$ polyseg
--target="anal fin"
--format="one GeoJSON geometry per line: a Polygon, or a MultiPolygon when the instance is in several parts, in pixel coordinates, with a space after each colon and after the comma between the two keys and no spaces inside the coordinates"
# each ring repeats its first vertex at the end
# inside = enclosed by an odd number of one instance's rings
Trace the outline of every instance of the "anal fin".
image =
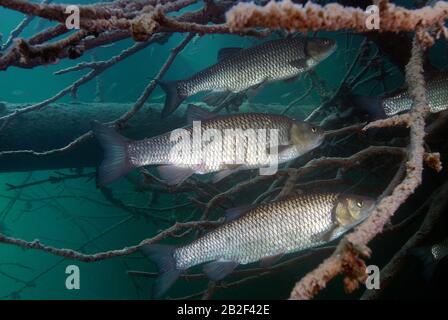
{"type": "Polygon", "coordinates": [[[233,272],[233,271],[239,264],[238,262],[234,261],[230,261],[216,260],[218,261],[211,262],[205,265],[203,269],[204,272],[210,280],[217,281],[224,279],[226,276],[233,272]]]}
{"type": "Polygon", "coordinates": [[[165,181],[167,184],[172,185],[176,185],[182,182],[192,175],[194,172],[191,168],[185,167],[180,167],[173,165],[162,165],[157,168],[160,175],[165,181]]]}

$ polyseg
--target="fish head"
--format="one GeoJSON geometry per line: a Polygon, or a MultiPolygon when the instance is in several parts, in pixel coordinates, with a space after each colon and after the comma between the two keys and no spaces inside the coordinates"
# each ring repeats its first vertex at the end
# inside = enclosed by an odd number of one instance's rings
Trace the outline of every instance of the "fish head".
{"type": "Polygon", "coordinates": [[[336,41],[332,39],[328,38],[312,38],[307,40],[306,47],[306,51],[308,56],[317,62],[323,61],[325,59],[335,51],[337,47],[336,41]]]}
{"type": "Polygon", "coordinates": [[[441,242],[436,244],[431,247],[431,253],[436,261],[439,261],[448,256],[448,237],[441,242]]]}
{"type": "Polygon", "coordinates": [[[293,121],[290,131],[290,140],[292,144],[296,147],[300,154],[302,154],[317,147],[321,144],[324,139],[324,131],[321,127],[306,122],[298,121],[293,121]]]}
{"type": "Polygon", "coordinates": [[[375,200],[371,198],[363,196],[355,195],[342,195],[339,199],[334,209],[334,217],[336,221],[339,226],[347,229],[352,227],[363,221],[363,220],[369,216],[375,204],[375,200]]]}

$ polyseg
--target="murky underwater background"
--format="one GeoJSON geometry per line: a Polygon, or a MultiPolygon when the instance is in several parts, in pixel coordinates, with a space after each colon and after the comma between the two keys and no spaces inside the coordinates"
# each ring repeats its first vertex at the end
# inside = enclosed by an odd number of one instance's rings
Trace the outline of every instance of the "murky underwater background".
{"type": "MultiPolygon", "coordinates": [[[[52,177],[59,177],[58,173],[69,174],[95,172],[93,167],[45,171],[5,172],[0,173],[0,231],[8,235],[29,240],[38,239],[43,243],[57,247],[70,248],[92,253],[134,245],[166,228],[175,220],[186,220],[200,209],[189,204],[176,209],[161,211],[156,209],[188,203],[188,194],[176,196],[135,190],[135,186],[127,179],[122,179],[109,187],[114,197],[129,205],[154,207],[153,214],[165,218],[169,222],[136,216],[115,205],[96,187],[94,179],[75,179],[57,183],[45,183],[25,188],[10,190],[9,185],[18,185],[52,177]]],[[[0,299],[145,299],[150,296],[151,280],[141,277],[129,276],[126,270],[156,271],[155,265],[138,254],[91,263],[67,260],[37,250],[23,250],[14,246],[0,244],[0,299]],[[65,283],[67,275],[65,271],[68,265],[78,265],[81,273],[81,290],[66,290],[65,283]]],[[[134,103],[145,87],[158,71],[173,48],[183,39],[184,34],[174,34],[166,44],[154,44],[111,68],[101,75],[104,87],[104,103],[134,103]]],[[[53,65],[37,67],[32,70],[12,68],[0,73],[0,101],[22,105],[47,99],[79,78],[84,71],[55,76],[54,72],[83,61],[91,61],[93,55],[89,52],[76,61],[65,60],[53,65]]],[[[191,42],[176,59],[164,79],[182,79],[216,62],[217,51],[222,47],[251,46],[264,40],[224,35],[206,35],[191,42]]],[[[217,291],[213,298],[284,299],[288,296],[294,282],[322,260],[322,256],[315,256],[283,271],[247,282],[241,286],[217,291]]],[[[341,33],[318,32],[318,36],[326,36],[338,40],[338,50],[315,69],[318,76],[331,88],[336,88],[352,60],[362,39],[359,35],[348,38],[341,33]]],[[[271,112],[281,113],[284,107],[304,93],[309,86],[309,80],[301,79],[293,83],[277,82],[266,86],[250,102],[267,105],[271,112]]],[[[382,266],[413,232],[406,230],[402,233],[378,237],[373,246],[374,256],[369,262],[382,266]]],[[[407,268],[406,272],[416,277],[412,283],[407,280],[397,285],[392,297],[425,297],[425,292],[417,289],[422,285],[415,270],[407,268]]],[[[179,280],[170,292],[169,297],[181,297],[206,289],[206,281],[191,281],[179,280]]],[[[401,86],[404,78],[395,71],[385,82],[385,87],[368,85],[358,89],[357,93],[375,95],[401,86]]],[[[320,103],[318,93],[314,92],[287,114],[302,120],[320,103]]],[[[20,14],[0,8],[0,29],[5,41],[8,34],[24,17],[20,14]]],[[[339,276],[317,298],[351,299],[359,297],[363,290],[350,294],[344,293],[339,276]]],[[[108,47],[94,50],[96,60],[106,60],[132,45],[132,40],[125,40],[108,47]]],[[[78,89],[77,102],[94,102],[96,83],[92,81],[78,89]]],[[[442,65],[447,62],[443,44],[438,44],[430,50],[433,64],[442,65]]],[[[22,35],[25,39],[42,27],[42,19],[35,19],[22,35]]],[[[163,105],[164,92],[158,87],[148,102],[163,105]]],[[[374,185],[379,171],[359,177],[374,185]]],[[[139,137],[148,137],[161,133],[156,131],[138,132],[139,137]]],[[[412,209],[412,201],[398,212],[404,215],[412,209]]],[[[53,123],[56,137],[65,124],[53,123]]],[[[175,129],[168,120],[163,126],[166,130],[175,129]]],[[[189,102],[199,101],[203,94],[189,98],[189,102]]],[[[40,112],[40,117],[45,117],[50,105],[40,112]]],[[[72,102],[73,98],[65,97],[58,102],[72,102]]],[[[159,112],[154,108],[144,109],[140,112],[159,112]]],[[[439,179],[429,171],[429,179],[439,179]]],[[[71,141],[61,141],[60,148],[71,141]]],[[[139,178],[135,172],[130,177],[139,178]]],[[[393,174],[386,171],[382,174],[393,174]]]]}

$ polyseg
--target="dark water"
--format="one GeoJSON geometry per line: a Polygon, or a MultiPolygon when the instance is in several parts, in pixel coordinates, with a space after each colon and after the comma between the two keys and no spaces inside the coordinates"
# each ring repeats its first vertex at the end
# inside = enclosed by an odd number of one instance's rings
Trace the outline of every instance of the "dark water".
{"type": "MultiPolygon", "coordinates": [[[[199,219],[201,209],[192,204],[175,209],[161,211],[157,209],[188,203],[191,193],[170,194],[138,189],[132,182],[141,177],[134,171],[128,179],[123,179],[107,187],[114,197],[129,206],[150,208],[146,211],[164,219],[142,217],[125,210],[96,187],[95,179],[82,178],[53,183],[49,182],[12,190],[7,185],[19,185],[68,174],[94,173],[99,162],[100,150],[95,141],[90,141],[90,148],[77,150],[69,154],[72,159],[93,157],[90,165],[50,166],[45,170],[34,170],[34,166],[28,158],[15,169],[1,170],[0,181],[0,232],[10,236],[27,240],[39,239],[44,244],[60,248],[69,248],[88,253],[100,252],[138,244],[141,240],[151,237],[172,224],[165,219],[184,221],[192,218],[199,219]]],[[[0,299],[145,299],[150,297],[151,279],[127,275],[128,270],[155,272],[156,267],[139,254],[89,263],[66,259],[36,250],[24,250],[15,246],[0,244],[0,299]],[[72,264],[80,268],[80,290],[67,290],[66,285],[66,268],[72,264]]],[[[101,75],[104,88],[104,103],[112,108],[119,103],[133,104],[163,64],[170,52],[185,35],[175,33],[166,44],[154,44],[118,64],[101,75]]],[[[92,50],[76,61],[65,60],[53,65],[37,67],[31,70],[12,67],[0,73],[0,100],[11,106],[21,106],[49,98],[78,79],[85,71],[56,76],[52,73],[83,61],[92,61],[92,50]]],[[[225,47],[249,47],[265,40],[227,35],[207,35],[194,40],[180,53],[164,78],[169,79],[182,79],[214,63],[218,50],[225,47]]],[[[251,298],[284,299],[288,296],[294,282],[322,261],[323,256],[317,255],[280,272],[248,281],[240,286],[216,291],[214,298],[251,298]]],[[[319,32],[318,36],[334,38],[338,44],[338,50],[314,69],[327,88],[336,89],[355,56],[363,37],[333,33],[319,32]]],[[[267,85],[251,99],[251,103],[265,106],[266,112],[279,113],[292,101],[303,94],[310,85],[310,79],[302,78],[293,83],[278,82],[267,85]]],[[[396,169],[392,160],[384,158],[392,164],[379,169],[353,171],[350,175],[352,184],[372,195],[379,195],[396,169]]],[[[417,228],[420,220],[396,234],[381,236],[373,243],[373,258],[368,262],[382,267],[417,228]]],[[[419,276],[419,268],[411,263],[389,297],[424,297],[427,289],[419,276]]],[[[32,127],[31,132],[54,132],[54,139],[59,139],[56,144],[49,135],[25,147],[39,151],[47,150],[46,146],[62,147],[85,130],[64,136],[65,124],[49,119],[47,128],[32,127]]],[[[155,113],[155,128],[134,132],[134,136],[149,137],[178,126],[173,119],[160,120],[158,116],[164,100],[164,92],[158,87],[147,101],[157,106],[141,109],[142,114],[155,113]]],[[[387,56],[378,54],[387,69],[393,70],[383,83],[373,81],[356,89],[357,94],[377,95],[400,87],[404,81],[401,73],[389,62],[387,56]]],[[[303,119],[322,102],[315,88],[312,93],[288,111],[290,116],[303,119]]],[[[347,144],[319,151],[313,156],[347,156],[367,145],[365,141],[359,141],[355,137],[347,144]]],[[[206,289],[207,281],[189,281],[179,280],[169,293],[170,297],[181,297],[206,289]]],[[[68,96],[57,101],[67,103],[69,108],[78,108],[73,102],[92,103],[95,98],[96,82],[92,81],[80,88],[76,99],[68,96]]],[[[363,293],[361,289],[352,294],[345,294],[339,276],[317,297],[339,299],[357,298],[363,293]]],[[[23,18],[22,14],[0,8],[0,30],[5,41],[9,33],[23,18]]],[[[106,48],[98,48],[93,51],[97,60],[106,60],[132,45],[134,41],[124,40],[106,48]]],[[[432,191],[430,183],[421,189],[416,197],[399,211],[399,216],[404,217],[414,210],[432,191]]],[[[439,42],[430,52],[431,63],[440,68],[447,63],[445,45],[439,42]]],[[[23,139],[20,118],[14,126],[6,140],[23,139]]],[[[36,18],[20,36],[26,38],[35,34],[41,20],[36,18]]],[[[235,202],[240,203],[257,196],[257,189],[235,197],[235,202]]],[[[425,178],[437,185],[443,182],[443,177],[429,172],[425,178]]],[[[242,177],[236,177],[219,188],[226,190],[242,177]]],[[[39,112],[38,117],[46,117],[46,112],[57,104],[52,104],[39,112]]],[[[186,243],[190,237],[180,240],[164,240],[164,243],[186,243]]],[[[189,102],[200,101],[202,94],[189,98],[189,102]]],[[[45,161],[59,161],[39,159],[42,164],[36,169],[45,169],[45,161]]],[[[4,142],[0,147],[0,151],[10,150],[4,142]]],[[[246,104],[242,111],[249,111],[251,106],[246,104]]],[[[364,79],[373,74],[373,70],[365,74],[364,79]]],[[[342,189],[351,188],[345,184],[342,189]]]]}

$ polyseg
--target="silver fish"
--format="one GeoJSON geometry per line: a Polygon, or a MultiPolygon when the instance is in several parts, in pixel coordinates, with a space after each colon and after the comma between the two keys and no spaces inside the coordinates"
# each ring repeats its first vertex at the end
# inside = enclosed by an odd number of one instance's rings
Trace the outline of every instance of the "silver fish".
{"type": "MultiPolygon", "coordinates": [[[[193,147],[186,152],[177,153],[173,151],[178,145],[178,140],[172,136],[176,132],[170,132],[154,137],[138,141],[132,141],[123,137],[110,128],[95,123],[93,129],[105,152],[105,157],[99,169],[99,183],[104,184],[112,182],[136,168],[151,165],[158,165],[158,171],[168,184],[172,185],[180,183],[193,174],[203,174],[217,172],[214,178],[214,183],[239,170],[267,167],[271,161],[267,155],[271,153],[272,147],[277,147],[278,153],[276,162],[280,164],[298,157],[320,145],[324,138],[324,131],[319,127],[281,115],[254,113],[237,114],[218,116],[196,106],[189,104],[187,112],[191,123],[196,120],[200,121],[197,128],[201,132],[217,131],[223,135],[221,143],[204,142],[198,150],[193,147]],[[245,132],[265,129],[266,135],[265,140],[251,140],[246,138],[245,132]],[[276,130],[279,139],[272,144],[270,130],[276,130]],[[235,139],[225,139],[226,133],[230,130],[235,130],[235,139]]],[[[193,145],[195,132],[194,126],[189,126],[183,131],[193,137],[193,142],[189,140],[187,146],[193,145]]]]}
{"type": "MultiPolygon", "coordinates": [[[[426,91],[427,99],[430,110],[430,112],[435,113],[448,109],[448,79],[447,74],[440,74],[428,80],[426,84],[426,91]]],[[[412,99],[407,90],[405,90],[391,96],[385,97],[382,101],[382,108],[387,116],[391,116],[411,109],[412,103],[412,99]]]]}
{"type": "MultiPolygon", "coordinates": [[[[392,116],[410,110],[412,105],[412,99],[407,90],[405,89],[400,89],[398,91],[380,98],[359,96],[355,96],[354,103],[359,107],[363,109],[376,118],[383,118],[392,116]]],[[[435,113],[448,109],[448,73],[440,73],[427,80],[426,85],[426,94],[430,112],[435,113]]]]}
{"type": "Polygon", "coordinates": [[[269,41],[259,45],[244,49],[240,48],[224,48],[219,51],[217,63],[199,72],[188,79],[168,82],[159,81],[160,85],[167,95],[162,117],[165,117],[174,112],[184,99],[197,93],[205,91],[221,91],[240,92],[263,83],[271,81],[292,79],[313,67],[326,58],[336,49],[336,43],[333,39],[318,38],[290,37],[288,38],[269,41]]]}
{"type": "Polygon", "coordinates": [[[158,265],[162,274],[155,282],[154,291],[157,297],[162,296],[180,274],[193,266],[209,262],[204,267],[204,271],[210,279],[217,281],[222,279],[231,272],[240,264],[246,264],[262,260],[262,266],[272,265],[280,259],[282,255],[300,251],[325,244],[339,237],[365,219],[369,214],[374,204],[374,199],[356,195],[344,195],[336,193],[317,193],[305,195],[294,195],[286,199],[261,205],[246,211],[242,209],[230,210],[228,222],[187,245],[178,247],[159,245],[149,245],[141,247],[142,252],[158,265]]]}
{"type": "Polygon", "coordinates": [[[434,259],[438,261],[439,261],[448,256],[448,238],[447,238],[441,242],[431,246],[431,253],[434,259]]]}
{"type": "Polygon", "coordinates": [[[428,246],[425,246],[413,248],[409,250],[408,254],[416,257],[422,261],[424,266],[423,273],[424,278],[428,281],[432,279],[440,265],[446,265],[446,261],[448,256],[448,238],[444,238],[441,242],[428,246]],[[442,262],[445,261],[445,263],[442,262]]]}

